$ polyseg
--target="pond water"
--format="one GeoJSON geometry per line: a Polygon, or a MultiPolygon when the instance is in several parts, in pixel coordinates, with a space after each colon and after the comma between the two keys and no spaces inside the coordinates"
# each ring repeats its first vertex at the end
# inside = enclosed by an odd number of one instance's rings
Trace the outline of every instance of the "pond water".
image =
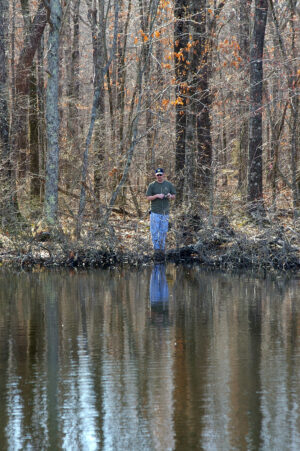
{"type": "Polygon", "coordinates": [[[300,450],[300,280],[282,277],[261,279],[250,274],[232,275],[216,272],[207,272],[197,268],[158,265],[140,270],[120,269],[79,272],[0,273],[0,450],[138,450],[300,450]]]}

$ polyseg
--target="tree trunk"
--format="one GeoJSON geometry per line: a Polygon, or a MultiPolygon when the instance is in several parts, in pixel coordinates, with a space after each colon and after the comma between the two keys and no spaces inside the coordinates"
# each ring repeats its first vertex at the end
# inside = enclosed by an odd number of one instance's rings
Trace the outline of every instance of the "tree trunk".
{"type": "MultiPolygon", "coordinates": [[[[126,17],[125,23],[124,20],[120,20],[117,48],[116,62],[116,84],[115,88],[116,100],[116,112],[119,124],[119,145],[117,145],[120,160],[123,161],[127,139],[124,133],[125,113],[125,85],[127,73],[127,67],[126,69],[125,59],[127,51],[127,33],[131,11],[131,1],[128,3],[127,16],[125,16],[125,7],[126,2],[122,1],[121,4],[121,19],[122,19],[122,11],[124,8],[124,18],[126,17]]],[[[121,192],[121,196],[119,196],[118,201],[121,210],[125,213],[126,205],[127,187],[123,186],[121,192]]],[[[141,23],[141,29],[143,30],[144,25],[142,20],[143,16],[143,8],[140,7],[141,23]]],[[[138,0],[141,7],[142,0],[138,0]]]]}
{"type": "Polygon", "coordinates": [[[200,195],[203,201],[209,193],[211,186],[212,145],[211,136],[211,125],[210,114],[211,98],[209,84],[210,73],[209,68],[211,45],[210,39],[208,34],[209,32],[206,21],[206,0],[193,0],[193,41],[195,44],[193,55],[194,56],[192,65],[194,69],[193,82],[195,93],[195,99],[193,103],[193,107],[196,117],[197,141],[197,174],[195,178],[196,185],[199,189],[200,195]]]}
{"type": "Polygon", "coordinates": [[[186,91],[188,71],[187,58],[188,49],[187,46],[189,38],[188,20],[187,22],[189,0],[175,0],[174,5],[175,22],[174,31],[174,44],[175,66],[175,75],[176,116],[176,143],[175,166],[175,170],[177,178],[177,188],[176,203],[181,202],[183,198],[184,178],[185,153],[186,131],[186,91]]]}
{"type": "Polygon", "coordinates": [[[240,19],[239,24],[239,50],[241,61],[240,70],[241,68],[241,86],[239,107],[239,116],[241,119],[239,134],[239,161],[238,184],[239,189],[244,200],[246,200],[247,182],[247,167],[248,147],[249,137],[248,133],[249,129],[248,116],[249,110],[246,99],[246,90],[249,85],[249,64],[248,64],[250,45],[250,16],[252,0],[240,0],[239,11],[239,15],[240,19]]]}
{"type": "MultiPolygon", "coordinates": [[[[72,36],[71,17],[71,4],[66,12],[64,22],[63,33],[65,41],[64,50],[65,74],[66,96],[68,105],[66,119],[66,123],[68,143],[72,143],[73,138],[72,133],[71,105],[72,100],[72,47],[73,41],[69,38],[72,36]]],[[[66,180],[67,185],[69,184],[69,180],[66,180]]],[[[73,149],[70,149],[72,154],[73,149]]]]}
{"type": "Polygon", "coordinates": [[[8,14],[8,0],[0,0],[0,70],[0,140],[1,162],[0,178],[1,186],[0,216],[1,215],[2,225],[9,220],[12,208],[8,208],[11,203],[12,177],[10,161],[9,127],[8,98],[7,69],[7,51],[8,25],[9,21],[8,14]]]}
{"type": "Polygon", "coordinates": [[[11,99],[13,112],[15,109],[15,101],[16,95],[15,88],[16,90],[15,63],[15,49],[16,27],[16,1],[18,0],[12,0],[11,23],[11,65],[10,63],[11,71],[11,99]]]}
{"type": "MultiPolygon", "coordinates": [[[[79,14],[80,0],[74,0],[73,19],[73,39],[72,43],[71,64],[71,97],[69,105],[69,112],[71,128],[72,140],[74,144],[73,147],[78,149],[80,147],[79,138],[79,123],[78,104],[80,100],[80,94],[79,71],[80,60],[79,45],[79,14]]],[[[78,150],[77,155],[78,157],[78,150]]]]}
{"type": "Polygon", "coordinates": [[[299,138],[299,97],[295,96],[291,103],[292,107],[292,123],[291,146],[291,157],[292,179],[292,184],[293,204],[294,218],[298,219],[300,215],[300,182],[297,183],[297,177],[298,155],[298,151],[297,153],[299,138]]]}
{"type": "MultiPolygon", "coordinates": [[[[28,92],[21,96],[19,94],[17,99],[18,107],[16,108],[21,108],[22,113],[19,119],[18,126],[20,133],[18,137],[18,164],[17,177],[24,179],[26,175],[27,163],[26,165],[27,155],[27,150],[29,146],[29,139],[30,127],[29,120],[30,98],[30,92],[31,88],[30,84],[32,75],[31,73],[32,69],[32,65],[28,72],[28,92]]],[[[20,0],[23,19],[24,25],[23,29],[23,33],[25,37],[23,42],[26,42],[31,33],[31,26],[30,9],[28,0],[20,0]]]]}
{"type": "MultiPolygon", "coordinates": [[[[78,106],[80,102],[80,91],[79,70],[80,60],[79,41],[80,37],[79,18],[79,14],[80,0],[70,0],[69,5],[64,15],[63,38],[61,49],[61,54],[64,51],[65,72],[67,107],[65,114],[67,126],[67,145],[64,151],[64,156],[63,163],[60,168],[61,176],[64,180],[68,189],[73,185],[75,180],[79,175],[76,170],[81,157],[81,140],[79,114],[78,106]]],[[[61,120],[64,112],[64,107],[60,108],[61,120]]],[[[63,86],[61,82],[60,90],[63,92],[63,86]]],[[[63,72],[63,66],[60,71],[63,72]]]]}
{"type": "MultiPolygon", "coordinates": [[[[93,38],[94,46],[94,70],[95,74],[94,81],[94,90],[99,89],[99,101],[97,107],[95,126],[94,149],[94,158],[95,156],[94,165],[94,189],[96,198],[100,201],[101,185],[103,174],[103,163],[105,155],[106,130],[105,119],[105,103],[104,78],[102,75],[105,63],[105,50],[106,44],[104,4],[103,0],[99,0],[99,9],[98,32],[96,28],[96,22],[94,22],[93,30],[94,40],[93,38]]],[[[95,14],[94,19],[96,20],[95,14]]]]}
{"type": "MultiPolygon", "coordinates": [[[[151,180],[148,180],[153,177],[153,172],[155,163],[153,161],[152,154],[154,134],[153,129],[153,120],[151,108],[151,95],[152,89],[150,85],[151,71],[151,65],[149,51],[149,41],[145,41],[143,48],[144,49],[143,56],[143,64],[145,68],[144,73],[145,95],[145,114],[146,136],[146,164],[147,182],[151,180]]],[[[139,0],[140,14],[141,29],[142,35],[148,38],[149,32],[149,15],[146,15],[145,11],[145,7],[142,0],[139,0]]],[[[147,11],[150,13],[150,10],[147,11]]]]}
{"type": "MultiPolygon", "coordinates": [[[[39,157],[39,173],[44,180],[45,176],[45,170],[46,148],[46,141],[45,118],[45,98],[44,75],[44,36],[42,36],[39,44],[37,57],[38,61],[38,67],[37,71],[38,81],[38,90],[37,94],[38,98],[38,135],[39,157]]],[[[40,196],[42,200],[44,193],[44,183],[40,183],[40,196]]]]}
{"type": "Polygon", "coordinates": [[[195,205],[194,181],[195,169],[195,130],[196,128],[194,111],[192,109],[190,103],[189,104],[186,111],[186,134],[185,153],[184,188],[184,199],[185,207],[187,211],[191,211],[195,205]]]}
{"type": "MultiPolygon", "coordinates": [[[[270,94],[265,88],[266,96],[266,109],[269,118],[269,122],[267,142],[270,142],[270,151],[268,156],[269,164],[266,170],[267,174],[266,179],[271,182],[272,194],[272,203],[271,208],[273,213],[275,213],[277,206],[277,181],[279,174],[279,152],[280,140],[286,118],[286,114],[289,103],[289,101],[278,103],[278,99],[273,95],[278,92],[279,87],[277,78],[276,80],[271,80],[273,86],[269,90],[270,94]]],[[[268,87],[268,83],[266,81],[266,88],[268,87]]]]}
{"type": "Polygon", "coordinates": [[[118,78],[117,101],[117,107],[119,111],[119,118],[120,116],[119,125],[119,139],[122,143],[124,139],[124,125],[125,103],[125,86],[127,74],[126,66],[125,61],[127,49],[127,37],[129,22],[131,15],[132,0],[129,0],[125,25],[120,28],[120,38],[118,44],[117,62],[118,72],[118,78]]]}
{"type": "Polygon", "coordinates": [[[250,212],[263,212],[264,207],[263,202],[263,179],[262,174],[263,170],[262,147],[262,105],[263,83],[263,58],[264,42],[267,18],[268,4],[268,0],[255,0],[254,25],[250,48],[250,110],[249,133],[248,179],[248,199],[249,205],[248,207],[250,212]]]}
{"type": "Polygon", "coordinates": [[[47,145],[48,152],[47,154],[46,171],[45,194],[44,208],[45,220],[51,227],[57,224],[58,203],[58,183],[59,161],[59,133],[60,119],[58,105],[59,83],[59,57],[61,20],[62,14],[61,5],[59,0],[50,0],[50,27],[48,41],[48,78],[46,94],[46,113],[47,145]]]}
{"type": "Polygon", "coordinates": [[[31,77],[30,78],[30,89],[29,116],[29,132],[30,154],[30,192],[31,198],[38,198],[40,194],[40,188],[39,165],[39,151],[38,128],[38,106],[37,89],[36,66],[37,65],[33,64],[31,77]]]}
{"type": "Polygon", "coordinates": [[[12,131],[13,135],[12,144],[13,149],[11,150],[18,156],[20,176],[24,176],[25,172],[26,147],[27,139],[27,115],[24,116],[23,107],[27,108],[29,88],[29,80],[31,68],[34,56],[39,44],[42,35],[47,22],[47,15],[43,1],[40,1],[36,14],[31,24],[30,31],[26,35],[23,47],[20,53],[20,55],[16,70],[16,95],[15,110],[13,116],[13,124],[12,131]]]}
{"type": "Polygon", "coordinates": [[[9,126],[8,103],[7,66],[7,49],[8,27],[9,20],[8,15],[8,0],[0,0],[0,12],[1,10],[0,19],[0,139],[2,163],[2,168],[6,166],[9,159],[9,126]]]}

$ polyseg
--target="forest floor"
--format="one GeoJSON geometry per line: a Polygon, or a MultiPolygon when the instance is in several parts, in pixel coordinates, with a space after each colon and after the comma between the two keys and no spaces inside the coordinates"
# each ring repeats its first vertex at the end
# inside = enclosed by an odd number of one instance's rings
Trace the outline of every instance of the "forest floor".
{"type": "MultiPolygon", "coordinates": [[[[189,217],[179,214],[171,216],[170,227],[168,234],[165,258],[166,262],[185,263],[193,263],[210,268],[220,268],[226,270],[245,269],[275,271],[298,271],[300,267],[300,225],[294,221],[290,210],[280,210],[273,216],[254,221],[245,216],[237,215],[225,216],[221,215],[208,219],[205,215],[189,217]]],[[[24,270],[36,270],[59,267],[84,268],[106,267],[127,264],[137,266],[149,264],[154,261],[153,251],[150,238],[148,213],[142,219],[131,215],[124,216],[117,212],[113,212],[109,225],[100,227],[94,222],[86,223],[80,240],[75,239],[67,224],[55,232],[50,233],[42,229],[37,225],[18,234],[0,233],[0,266],[24,270]]]]}

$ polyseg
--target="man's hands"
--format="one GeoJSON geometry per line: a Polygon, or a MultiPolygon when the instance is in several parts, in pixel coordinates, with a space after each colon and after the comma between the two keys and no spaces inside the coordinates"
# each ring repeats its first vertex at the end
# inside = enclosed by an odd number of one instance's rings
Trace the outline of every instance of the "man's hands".
{"type": "Polygon", "coordinates": [[[174,199],[175,197],[175,195],[170,193],[166,194],[166,195],[162,193],[158,194],[156,194],[152,196],[147,196],[147,199],[150,201],[152,201],[156,199],[165,199],[163,198],[174,199]]]}
{"type": "Polygon", "coordinates": [[[168,193],[165,197],[169,198],[170,199],[174,199],[175,197],[175,195],[170,193],[168,193]]]}
{"type": "Polygon", "coordinates": [[[173,195],[170,193],[169,193],[165,195],[163,194],[158,194],[157,193],[156,198],[163,199],[165,198],[172,199],[176,196],[174,195],[173,195]]]}

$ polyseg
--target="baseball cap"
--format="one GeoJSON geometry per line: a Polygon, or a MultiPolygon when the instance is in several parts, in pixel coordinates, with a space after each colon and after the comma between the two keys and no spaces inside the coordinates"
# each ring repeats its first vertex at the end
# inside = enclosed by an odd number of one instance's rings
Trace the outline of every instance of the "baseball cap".
{"type": "Polygon", "coordinates": [[[157,168],[155,171],[156,176],[157,175],[162,174],[164,174],[164,169],[160,168],[157,168]]]}

